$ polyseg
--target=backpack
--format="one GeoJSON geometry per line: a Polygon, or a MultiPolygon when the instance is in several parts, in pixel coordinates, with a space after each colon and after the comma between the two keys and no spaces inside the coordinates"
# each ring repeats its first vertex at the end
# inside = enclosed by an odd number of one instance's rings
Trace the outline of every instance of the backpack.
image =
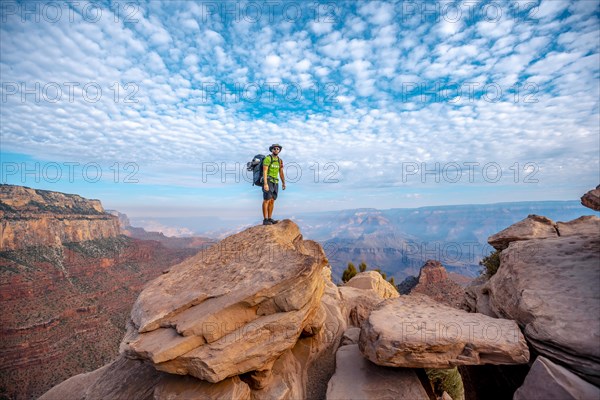
{"type": "Polygon", "coordinates": [[[261,154],[257,154],[251,161],[247,163],[247,171],[253,171],[253,186],[262,186],[263,182],[263,163],[265,156],[261,154]]]}
{"type": "MultiPolygon", "coordinates": [[[[261,187],[263,186],[264,179],[263,176],[263,163],[266,156],[262,155],[263,154],[259,154],[254,156],[253,160],[247,163],[247,171],[253,171],[253,186],[255,185],[261,187]]],[[[278,163],[282,162],[278,158],[278,163]]]]}

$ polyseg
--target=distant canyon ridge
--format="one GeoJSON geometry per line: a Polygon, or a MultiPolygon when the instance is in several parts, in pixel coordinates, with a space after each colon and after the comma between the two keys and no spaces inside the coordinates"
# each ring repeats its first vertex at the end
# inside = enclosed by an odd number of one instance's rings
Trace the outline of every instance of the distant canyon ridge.
{"type": "MultiPolygon", "coordinates": [[[[317,241],[323,246],[332,267],[334,281],[339,282],[343,271],[350,261],[357,265],[364,260],[370,269],[379,269],[398,283],[409,276],[417,276],[422,265],[430,259],[439,260],[449,272],[472,278],[478,276],[481,269],[478,262],[494,250],[486,241],[489,236],[533,214],[546,216],[556,221],[569,221],[583,215],[599,215],[591,209],[584,206],[578,200],[567,201],[517,202],[476,205],[437,206],[414,208],[399,208],[383,210],[369,208],[309,213],[296,213],[289,209],[279,209],[277,218],[289,218],[298,224],[305,237],[317,241]]],[[[258,218],[228,222],[217,218],[187,217],[183,218],[132,218],[131,224],[138,226],[161,226],[170,227],[172,231],[189,231],[201,236],[209,236],[217,240],[238,232],[260,222],[258,218]]]]}

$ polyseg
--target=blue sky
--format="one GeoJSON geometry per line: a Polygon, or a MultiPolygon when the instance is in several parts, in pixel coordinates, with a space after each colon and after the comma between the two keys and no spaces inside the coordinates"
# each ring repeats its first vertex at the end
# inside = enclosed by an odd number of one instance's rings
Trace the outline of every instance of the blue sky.
{"type": "Polygon", "coordinates": [[[1,2],[0,55],[1,92],[0,127],[2,182],[78,194],[101,200],[106,208],[114,208],[133,216],[203,216],[232,217],[260,215],[260,191],[245,178],[244,164],[273,143],[282,143],[289,186],[276,203],[280,216],[308,210],[333,210],[363,207],[384,208],[538,200],[573,200],[600,183],[599,50],[599,1],[539,1],[253,2],[9,2],[1,2]]]}

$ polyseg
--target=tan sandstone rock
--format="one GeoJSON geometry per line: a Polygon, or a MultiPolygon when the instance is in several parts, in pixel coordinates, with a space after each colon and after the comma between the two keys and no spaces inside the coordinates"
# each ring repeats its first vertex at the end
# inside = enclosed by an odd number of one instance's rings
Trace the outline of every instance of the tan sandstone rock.
{"type": "Polygon", "coordinates": [[[121,357],[99,369],[89,373],[77,375],[56,386],[41,396],[39,400],[97,400],[116,399],[139,400],[191,400],[232,399],[249,400],[251,396],[250,388],[237,377],[230,378],[216,384],[203,381],[187,376],[172,375],[159,372],[149,364],[141,361],[121,357]]]}
{"type": "Polygon", "coordinates": [[[39,398],[43,400],[56,400],[60,399],[79,400],[97,400],[113,398],[125,398],[133,400],[149,400],[153,398],[154,389],[160,379],[160,375],[153,367],[138,360],[132,360],[120,357],[110,364],[90,373],[77,375],[56,386],[39,398]]]}
{"type": "Polygon", "coordinates": [[[376,271],[367,271],[359,273],[349,280],[345,285],[347,287],[352,287],[365,290],[371,290],[377,293],[382,299],[398,297],[399,293],[393,285],[384,279],[380,273],[376,271]]]}
{"type": "Polygon", "coordinates": [[[375,306],[385,299],[398,297],[400,295],[391,284],[383,279],[380,273],[372,270],[367,272],[359,273],[339,289],[343,302],[345,315],[349,325],[360,327],[371,311],[375,306]]]}
{"type": "Polygon", "coordinates": [[[385,301],[379,304],[362,326],[359,342],[360,349],[366,358],[379,365],[402,367],[425,368],[447,368],[459,365],[500,364],[520,364],[528,362],[529,354],[527,344],[517,325],[514,321],[493,318],[480,314],[470,313],[438,303],[423,295],[411,295],[385,301]]]}
{"type": "Polygon", "coordinates": [[[557,222],[556,226],[559,234],[562,237],[585,234],[588,235],[600,235],[600,218],[596,216],[583,216],[568,222],[557,222]]]}
{"type": "Polygon", "coordinates": [[[545,217],[536,215],[529,215],[528,217],[493,235],[488,238],[488,243],[493,246],[496,250],[502,250],[508,247],[510,242],[533,239],[550,238],[557,237],[558,235],[553,221],[545,217]]]}
{"type": "Polygon", "coordinates": [[[585,381],[567,369],[554,363],[543,356],[539,356],[534,363],[523,384],[515,393],[513,399],[516,400],[528,400],[533,399],[556,400],[600,399],[600,389],[597,387],[585,381]]]}
{"type": "Polygon", "coordinates": [[[326,392],[328,379],[334,372],[335,366],[335,354],[342,335],[346,328],[346,321],[342,311],[343,305],[339,290],[331,279],[331,269],[326,267],[322,270],[322,275],[325,282],[325,291],[321,300],[320,310],[324,321],[319,329],[311,330],[312,337],[301,337],[292,349],[287,351],[274,363],[268,383],[259,390],[253,390],[252,397],[256,400],[288,400],[324,398],[326,392]]]}
{"type": "Polygon", "coordinates": [[[64,243],[117,237],[120,233],[118,219],[112,215],[105,212],[99,200],[86,199],[77,195],[37,189],[14,185],[0,184],[0,251],[22,249],[32,246],[58,246],[64,243]]]}
{"type": "Polygon", "coordinates": [[[600,211],[600,184],[594,189],[589,191],[581,197],[581,204],[595,211],[600,211]]]}
{"type": "Polygon", "coordinates": [[[301,334],[315,334],[326,319],[320,303],[325,286],[322,271],[327,262],[322,248],[315,242],[303,240],[297,225],[288,219],[276,225],[253,227],[227,238],[178,265],[146,286],[135,303],[131,313],[131,326],[120,350],[131,357],[151,360],[159,370],[177,374],[188,374],[210,382],[218,382],[228,377],[268,369],[280,355],[293,347],[301,334]]]}
{"type": "Polygon", "coordinates": [[[348,345],[340,348],[337,352],[337,367],[335,373],[329,382],[326,400],[414,400],[421,399],[425,400],[429,398],[420,381],[413,370],[406,368],[395,368],[385,367],[373,364],[362,356],[357,345],[348,345]]]}
{"type": "Polygon", "coordinates": [[[344,332],[340,346],[350,345],[354,344],[358,344],[360,333],[360,328],[356,327],[350,327],[344,332]]]}
{"type": "Polygon", "coordinates": [[[248,385],[241,381],[239,377],[235,377],[216,383],[211,383],[199,380],[190,376],[184,376],[184,377],[167,374],[162,374],[160,380],[154,389],[153,400],[203,400],[224,399],[247,400],[251,400],[251,391],[248,385]]]}
{"type": "Polygon", "coordinates": [[[585,233],[562,237],[530,240],[512,243],[501,253],[499,270],[487,283],[490,307],[496,315],[516,320],[524,329],[525,335],[538,352],[552,360],[559,362],[590,381],[600,385],[600,347],[597,342],[600,335],[600,292],[597,287],[600,280],[600,235],[585,233]]]}

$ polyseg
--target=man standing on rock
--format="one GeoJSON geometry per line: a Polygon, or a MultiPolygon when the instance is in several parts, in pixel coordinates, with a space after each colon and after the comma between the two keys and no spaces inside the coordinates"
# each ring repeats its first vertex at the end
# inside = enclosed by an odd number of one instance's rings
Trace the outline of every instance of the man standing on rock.
{"type": "Polygon", "coordinates": [[[275,201],[278,195],[278,182],[280,176],[282,183],[282,188],[284,191],[286,187],[282,161],[278,156],[282,148],[282,146],[278,144],[273,144],[268,148],[272,153],[264,158],[263,163],[263,201],[262,205],[263,217],[263,225],[270,225],[275,224],[279,221],[272,219],[272,215],[275,201]]]}

